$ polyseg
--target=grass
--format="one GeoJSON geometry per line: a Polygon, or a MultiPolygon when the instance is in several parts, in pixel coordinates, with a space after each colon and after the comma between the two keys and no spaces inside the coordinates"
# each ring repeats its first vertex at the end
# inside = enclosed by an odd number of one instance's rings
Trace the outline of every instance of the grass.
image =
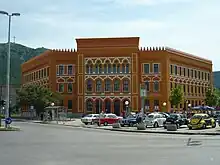
{"type": "Polygon", "coordinates": [[[0,131],[20,131],[20,128],[14,127],[4,128],[6,127],[0,127],[0,131]]]}

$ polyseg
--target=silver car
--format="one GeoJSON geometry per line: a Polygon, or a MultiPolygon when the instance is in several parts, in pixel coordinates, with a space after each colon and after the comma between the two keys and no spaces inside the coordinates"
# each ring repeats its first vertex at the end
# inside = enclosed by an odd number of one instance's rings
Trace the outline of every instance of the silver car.
{"type": "Polygon", "coordinates": [[[146,117],[145,117],[144,121],[146,125],[146,127],[150,126],[151,127],[157,128],[158,127],[162,127],[164,122],[166,121],[166,119],[165,115],[164,115],[160,113],[152,113],[150,114],[146,117]]]}

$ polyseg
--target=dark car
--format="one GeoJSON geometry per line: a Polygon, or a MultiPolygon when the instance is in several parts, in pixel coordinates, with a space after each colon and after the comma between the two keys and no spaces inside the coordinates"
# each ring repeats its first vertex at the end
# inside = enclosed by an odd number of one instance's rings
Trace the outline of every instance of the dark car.
{"type": "Polygon", "coordinates": [[[167,120],[163,123],[165,124],[163,124],[165,129],[167,128],[167,124],[175,124],[177,125],[177,129],[178,128],[183,125],[187,125],[188,123],[188,119],[182,114],[178,114],[174,113],[176,114],[170,114],[170,116],[165,119],[167,120]]]}
{"type": "Polygon", "coordinates": [[[137,123],[136,116],[137,115],[132,115],[128,116],[128,117],[121,120],[121,124],[122,128],[124,126],[131,126],[131,127],[137,123]]]}

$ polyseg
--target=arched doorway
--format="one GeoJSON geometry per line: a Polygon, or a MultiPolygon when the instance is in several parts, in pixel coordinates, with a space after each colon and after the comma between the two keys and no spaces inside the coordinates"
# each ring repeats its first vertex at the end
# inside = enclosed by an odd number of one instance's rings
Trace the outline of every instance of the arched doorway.
{"type": "Polygon", "coordinates": [[[87,100],[86,103],[86,109],[87,113],[92,113],[93,109],[93,101],[91,100],[87,100]]]}
{"type": "Polygon", "coordinates": [[[120,116],[120,100],[115,100],[114,103],[114,113],[119,116],[120,116]]]}
{"type": "Polygon", "coordinates": [[[105,111],[106,113],[110,113],[111,111],[111,101],[107,99],[106,101],[105,99],[105,111]]]}
{"type": "Polygon", "coordinates": [[[102,101],[103,100],[99,99],[97,100],[96,101],[96,114],[98,114],[102,112],[102,101]]]}

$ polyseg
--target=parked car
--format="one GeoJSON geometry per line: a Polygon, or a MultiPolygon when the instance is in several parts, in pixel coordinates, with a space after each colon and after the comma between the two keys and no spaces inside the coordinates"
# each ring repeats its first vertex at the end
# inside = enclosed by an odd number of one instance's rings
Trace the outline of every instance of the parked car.
{"type": "Polygon", "coordinates": [[[165,118],[167,118],[171,115],[170,114],[163,112],[158,112],[161,114],[165,116],[165,118]]]}
{"type": "Polygon", "coordinates": [[[137,123],[136,116],[137,115],[129,115],[128,117],[121,120],[121,125],[122,127],[127,125],[128,126],[132,127],[133,126],[137,123]]]}
{"type": "Polygon", "coordinates": [[[94,124],[95,120],[95,119],[99,118],[99,114],[89,114],[87,115],[82,118],[81,117],[81,122],[85,124],[86,125],[90,124],[94,124]]]}
{"type": "Polygon", "coordinates": [[[97,125],[102,125],[103,123],[104,126],[108,126],[107,125],[119,122],[122,122],[120,121],[124,118],[119,116],[118,116],[114,114],[110,114],[112,113],[109,114],[105,114],[101,115],[100,119],[98,118],[95,119],[95,123],[99,124],[97,125]]]}
{"type": "Polygon", "coordinates": [[[191,118],[189,123],[188,126],[189,129],[204,129],[208,127],[216,128],[214,127],[216,127],[216,123],[215,119],[211,117],[207,114],[194,114],[192,118],[191,118]]]}
{"type": "Polygon", "coordinates": [[[166,118],[166,120],[163,125],[166,130],[168,124],[176,124],[177,128],[177,130],[180,126],[185,125],[189,124],[188,123],[188,120],[187,119],[183,114],[179,114],[173,113],[174,114],[170,114],[169,117],[166,118]]]}
{"type": "Polygon", "coordinates": [[[160,113],[152,113],[150,114],[146,117],[145,117],[144,121],[146,125],[146,127],[151,126],[155,127],[154,128],[158,127],[163,126],[163,124],[166,119],[165,115],[164,115],[160,113]]]}

